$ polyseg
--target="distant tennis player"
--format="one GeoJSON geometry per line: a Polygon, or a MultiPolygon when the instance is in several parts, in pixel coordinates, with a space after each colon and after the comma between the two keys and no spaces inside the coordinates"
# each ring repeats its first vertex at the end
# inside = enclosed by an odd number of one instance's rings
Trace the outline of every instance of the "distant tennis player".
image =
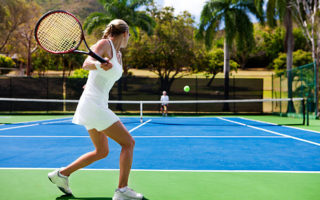
{"type": "Polygon", "coordinates": [[[162,113],[162,116],[167,116],[168,112],[168,109],[169,97],[166,92],[167,91],[163,91],[163,95],[161,96],[160,100],[162,103],[161,102],[161,107],[160,109],[162,113]]]}
{"type": "Polygon", "coordinates": [[[94,151],[86,153],[70,164],[66,167],[58,169],[48,174],[49,179],[60,188],[59,189],[66,194],[72,194],[69,184],[68,178],[73,172],[107,156],[109,151],[108,144],[108,136],[120,144],[122,148],[120,156],[120,171],[118,189],[115,190],[113,200],[134,199],[142,199],[143,195],[134,191],[128,187],[128,179],[132,164],[135,141],[121,122],[119,118],[108,107],[107,102],[109,98],[109,93],[114,84],[122,75],[122,61],[120,49],[126,47],[130,36],[129,32],[129,28],[126,22],[119,19],[110,22],[104,32],[102,39],[97,42],[92,48],[95,53],[109,60],[109,63],[101,63],[91,57],[87,57],[83,64],[83,68],[90,71],[88,79],[73,118],[73,123],[85,126],[95,147],[94,151]]]}

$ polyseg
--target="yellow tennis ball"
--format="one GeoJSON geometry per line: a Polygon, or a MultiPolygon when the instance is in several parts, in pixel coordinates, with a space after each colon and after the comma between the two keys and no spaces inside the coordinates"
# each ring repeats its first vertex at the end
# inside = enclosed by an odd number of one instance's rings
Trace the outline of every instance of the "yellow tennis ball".
{"type": "Polygon", "coordinates": [[[189,92],[190,90],[190,88],[187,84],[185,87],[184,85],[184,90],[185,92],[189,92]]]}

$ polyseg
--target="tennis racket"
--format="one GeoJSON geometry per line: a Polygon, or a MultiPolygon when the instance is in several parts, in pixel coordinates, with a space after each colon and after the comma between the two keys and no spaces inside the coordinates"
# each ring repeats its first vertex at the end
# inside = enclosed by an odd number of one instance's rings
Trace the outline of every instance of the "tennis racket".
{"type": "Polygon", "coordinates": [[[54,10],[46,13],[40,18],[35,27],[35,38],[38,44],[45,50],[51,53],[57,54],[74,53],[80,53],[89,55],[102,63],[106,63],[109,62],[93,52],[88,46],[84,36],[83,30],[81,24],[77,18],[72,14],[66,11],[60,10],[54,10]],[[85,45],[88,50],[88,52],[77,50],[82,41],[83,41],[85,45]]]}

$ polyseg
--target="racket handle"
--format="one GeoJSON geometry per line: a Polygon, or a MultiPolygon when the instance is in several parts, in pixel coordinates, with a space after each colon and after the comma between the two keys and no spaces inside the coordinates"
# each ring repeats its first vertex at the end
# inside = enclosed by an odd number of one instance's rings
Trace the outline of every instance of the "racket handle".
{"type": "Polygon", "coordinates": [[[98,55],[91,51],[89,51],[89,55],[97,60],[102,63],[107,63],[110,61],[106,60],[98,55]]]}

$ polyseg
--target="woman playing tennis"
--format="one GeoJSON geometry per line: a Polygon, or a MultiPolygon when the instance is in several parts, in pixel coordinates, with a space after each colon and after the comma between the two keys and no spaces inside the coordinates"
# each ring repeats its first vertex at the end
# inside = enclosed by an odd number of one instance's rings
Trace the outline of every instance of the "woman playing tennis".
{"type": "Polygon", "coordinates": [[[104,32],[102,39],[97,42],[92,48],[95,53],[107,59],[109,63],[100,63],[89,55],[83,64],[83,68],[90,71],[86,86],[81,97],[73,119],[73,123],[85,126],[95,147],[94,151],[86,153],[65,168],[58,169],[48,174],[49,179],[62,191],[66,194],[72,194],[71,190],[69,187],[68,178],[73,172],[107,156],[109,151],[108,144],[108,137],[116,141],[122,148],[120,156],[120,172],[118,188],[113,196],[113,200],[142,199],[143,195],[134,191],[128,187],[128,180],[133,158],[133,152],[135,141],[121,122],[119,118],[108,108],[109,91],[117,80],[122,76],[122,61],[120,49],[126,47],[130,36],[129,32],[129,28],[126,22],[119,19],[117,19],[110,22],[104,32]]]}

